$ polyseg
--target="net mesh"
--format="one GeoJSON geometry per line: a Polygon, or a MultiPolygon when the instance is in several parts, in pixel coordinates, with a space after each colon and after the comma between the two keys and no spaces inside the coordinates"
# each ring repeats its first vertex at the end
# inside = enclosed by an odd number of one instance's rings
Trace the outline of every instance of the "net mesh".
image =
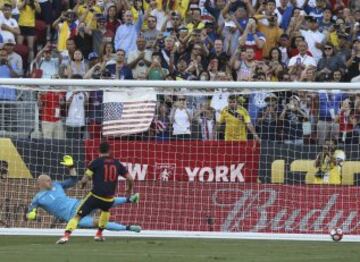
{"type": "MultiPolygon", "coordinates": [[[[355,91],[304,91],[282,90],[243,92],[224,89],[192,91],[181,89],[138,88],[110,90],[75,88],[68,92],[50,87],[33,90],[17,86],[18,101],[0,101],[0,227],[63,228],[65,222],[41,210],[36,221],[26,221],[25,217],[31,200],[38,191],[35,178],[44,173],[50,175],[53,180],[62,181],[68,177],[68,171],[59,163],[64,154],[72,155],[76,161],[77,174],[81,177],[88,163],[98,156],[98,147],[101,141],[106,140],[112,145],[114,156],[120,160],[135,179],[135,192],[141,193],[141,201],[138,205],[126,204],[113,209],[111,220],[127,224],[140,224],[144,229],[163,230],[278,232],[287,233],[328,233],[331,228],[340,227],[347,233],[358,234],[359,214],[359,144],[360,98],[355,91]]],[[[82,199],[91,188],[81,189],[76,186],[67,192],[71,197],[82,199]]],[[[125,194],[125,183],[119,180],[118,196],[125,194]]]]}

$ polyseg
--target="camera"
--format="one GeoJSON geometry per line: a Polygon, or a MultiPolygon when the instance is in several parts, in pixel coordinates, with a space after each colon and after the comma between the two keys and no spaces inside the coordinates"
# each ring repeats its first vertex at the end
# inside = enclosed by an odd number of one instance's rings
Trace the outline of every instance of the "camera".
{"type": "Polygon", "coordinates": [[[172,11],[171,14],[171,16],[175,17],[176,15],[177,17],[177,13],[174,11],[172,11]]]}

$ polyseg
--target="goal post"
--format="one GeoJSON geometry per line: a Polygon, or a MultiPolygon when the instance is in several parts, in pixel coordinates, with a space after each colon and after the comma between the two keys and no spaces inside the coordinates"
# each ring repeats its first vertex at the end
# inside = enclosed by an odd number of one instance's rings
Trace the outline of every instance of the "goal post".
{"type": "MultiPolygon", "coordinates": [[[[50,175],[53,180],[61,181],[67,178],[67,170],[59,164],[65,153],[74,156],[79,177],[83,174],[88,163],[98,155],[98,145],[106,139],[113,149],[113,155],[123,163],[135,180],[135,191],[141,194],[141,202],[136,205],[127,204],[113,208],[111,220],[126,224],[138,224],[153,234],[166,236],[181,231],[186,236],[196,236],[197,232],[210,237],[220,233],[256,236],[263,238],[281,236],[292,238],[297,235],[326,234],[334,227],[341,227],[346,235],[360,235],[360,189],[360,99],[358,83],[246,82],[138,81],[45,79],[0,79],[0,87],[15,89],[18,99],[14,101],[0,101],[0,232],[43,232],[64,227],[64,223],[41,210],[36,221],[26,221],[25,215],[32,198],[38,191],[35,179],[42,173],[50,175]]],[[[68,191],[71,197],[81,199],[88,191],[75,186],[68,191]]],[[[119,180],[118,195],[124,194],[124,180],[119,180]]]]}

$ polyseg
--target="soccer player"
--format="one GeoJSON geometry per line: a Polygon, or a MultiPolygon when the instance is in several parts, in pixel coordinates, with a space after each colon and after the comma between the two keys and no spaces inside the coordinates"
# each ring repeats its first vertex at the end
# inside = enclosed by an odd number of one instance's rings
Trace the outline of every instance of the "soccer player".
{"type": "MultiPolygon", "coordinates": [[[[124,166],[118,160],[111,157],[112,152],[108,143],[104,142],[100,144],[99,151],[100,157],[92,161],[86,171],[81,181],[82,187],[83,187],[92,179],[93,186],[91,191],[83,200],[79,207],[75,216],[67,224],[64,236],[55,243],[60,244],[64,244],[68,242],[71,234],[77,227],[80,220],[88,215],[94,210],[100,209],[101,211],[98,224],[98,230],[94,239],[97,241],[103,241],[104,239],[102,233],[108,223],[110,216],[109,210],[115,203],[114,197],[118,182],[118,176],[123,176],[127,182],[126,196],[130,196],[133,188],[133,179],[124,166]]],[[[142,229],[138,226],[130,226],[128,230],[139,231],[142,229]]]]}
{"type": "MultiPolygon", "coordinates": [[[[76,211],[82,201],[75,198],[68,197],[65,192],[65,190],[75,185],[77,181],[77,176],[75,168],[73,166],[73,160],[71,156],[64,156],[64,160],[60,163],[70,168],[70,176],[71,177],[62,182],[53,182],[49,176],[44,174],[40,175],[37,180],[40,191],[34,197],[29,207],[30,212],[26,216],[28,220],[35,220],[37,215],[37,208],[41,208],[50,214],[61,220],[68,222],[76,213],[76,211]]],[[[81,219],[78,226],[82,228],[96,228],[98,223],[97,219],[90,215],[87,215],[81,219]]],[[[114,231],[121,231],[125,230],[138,231],[139,227],[127,226],[114,222],[110,222],[106,225],[106,229],[114,231]]],[[[125,197],[116,197],[114,201],[113,207],[126,203],[138,203],[139,199],[139,194],[137,193],[127,198],[125,197]]]]}

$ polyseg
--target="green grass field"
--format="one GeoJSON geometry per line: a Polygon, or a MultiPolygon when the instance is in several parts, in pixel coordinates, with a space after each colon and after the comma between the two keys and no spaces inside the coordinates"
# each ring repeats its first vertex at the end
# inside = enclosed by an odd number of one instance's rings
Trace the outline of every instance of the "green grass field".
{"type": "Polygon", "coordinates": [[[166,239],[132,238],[110,238],[101,243],[95,242],[89,237],[74,237],[69,244],[63,246],[55,245],[56,237],[0,236],[0,262],[59,262],[111,262],[115,261],[126,262],[145,262],[149,261],[160,262],[170,262],[225,261],[256,262],[290,262],[294,261],[309,262],[333,261],[360,262],[360,244],[356,243],[311,242],[289,241],[232,240],[198,239],[166,239]]]}

